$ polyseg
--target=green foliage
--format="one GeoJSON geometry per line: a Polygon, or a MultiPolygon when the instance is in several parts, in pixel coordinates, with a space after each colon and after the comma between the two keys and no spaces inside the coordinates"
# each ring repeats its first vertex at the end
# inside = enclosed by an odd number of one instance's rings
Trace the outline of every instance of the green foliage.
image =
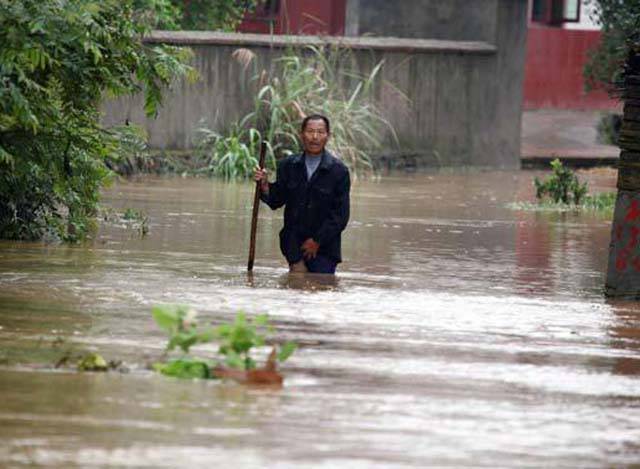
{"type": "Polygon", "coordinates": [[[187,2],[183,0],[170,0],[174,7],[180,11],[180,29],[193,30],[212,30],[235,31],[247,11],[253,11],[256,4],[256,0],[191,0],[187,2]]]}
{"type": "Polygon", "coordinates": [[[556,203],[572,204],[579,205],[582,201],[588,190],[587,183],[581,183],[573,171],[563,166],[560,160],[557,158],[551,162],[552,171],[552,175],[544,181],[540,181],[537,177],[533,180],[536,188],[536,199],[543,199],[546,194],[556,203]]]}
{"type": "MultiPolygon", "coordinates": [[[[229,179],[240,177],[245,177],[252,174],[253,169],[258,163],[258,156],[261,138],[260,133],[254,129],[249,129],[245,137],[245,132],[236,126],[230,132],[228,136],[223,136],[214,131],[204,128],[198,129],[198,143],[196,153],[198,172],[203,172],[229,179]]],[[[268,151],[267,166],[274,168],[273,151],[268,151]]]]}
{"type": "Polygon", "coordinates": [[[635,43],[637,47],[640,43],[640,0],[588,0],[594,7],[593,19],[601,26],[602,35],[598,47],[591,51],[583,72],[587,90],[603,86],[609,89],[612,84],[620,82],[624,64],[630,49],[635,43]]]}
{"type": "Polygon", "coordinates": [[[211,377],[210,365],[206,362],[198,359],[193,359],[188,357],[186,358],[171,360],[166,363],[157,363],[152,366],[154,370],[168,376],[184,379],[207,379],[211,377]]]}
{"type": "Polygon", "coordinates": [[[143,237],[147,235],[149,231],[149,221],[148,217],[145,213],[140,210],[128,208],[124,211],[123,217],[124,221],[132,228],[136,230],[140,237],[143,237]]]}
{"type": "Polygon", "coordinates": [[[123,219],[126,220],[144,220],[146,217],[142,211],[136,209],[130,208],[126,208],[123,214],[123,219]]]}
{"type": "Polygon", "coordinates": [[[149,32],[150,25],[140,18],[132,0],[66,0],[0,0],[0,238],[37,239],[47,234],[71,241],[84,239],[94,225],[100,187],[109,180],[110,172],[105,166],[105,158],[118,149],[119,136],[100,127],[98,107],[104,95],[119,95],[144,91],[145,111],[154,116],[161,102],[161,91],[180,75],[194,78],[195,71],[186,64],[191,58],[190,51],[173,47],[142,44],[142,37],[149,32]]]}
{"type": "MultiPolygon", "coordinates": [[[[174,5],[173,0],[133,0],[133,8],[136,13],[136,18],[137,22],[143,24],[149,29],[180,30],[180,21],[182,14],[180,5],[174,5]]],[[[175,4],[181,4],[185,1],[176,1],[175,4]]]]}
{"type": "Polygon", "coordinates": [[[294,353],[297,348],[297,344],[296,344],[292,342],[288,342],[284,344],[283,344],[279,351],[277,356],[277,360],[280,362],[284,362],[285,361],[294,353]]]}
{"type": "Polygon", "coordinates": [[[234,31],[242,20],[246,12],[253,11],[256,5],[256,0],[139,0],[135,0],[134,5],[141,21],[155,29],[178,30],[211,30],[234,31]]]}
{"type": "Polygon", "coordinates": [[[216,336],[220,341],[219,353],[223,356],[225,365],[234,368],[247,370],[255,368],[255,362],[249,353],[253,347],[260,347],[265,345],[265,334],[268,332],[267,319],[265,315],[258,316],[254,319],[248,321],[244,313],[238,313],[233,323],[220,325],[215,329],[216,336]]]}
{"type": "Polygon", "coordinates": [[[617,194],[616,192],[609,192],[605,193],[600,193],[593,195],[589,195],[585,197],[583,202],[581,206],[586,209],[598,211],[609,212],[613,212],[615,205],[617,194]]]}
{"type": "MultiPolygon", "coordinates": [[[[224,359],[224,364],[229,367],[246,370],[255,368],[256,364],[251,355],[252,349],[264,346],[268,337],[273,331],[273,327],[269,324],[268,317],[265,313],[248,320],[244,313],[238,313],[233,323],[223,324],[217,327],[214,332],[216,340],[220,343],[219,353],[224,359]]],[[[278,361],[283,362],[294,352],[297,347],[296,343],[288,342],[281,346],[277,356],[278,361]]]]}
{"type": "Polygon", "coordinates": [[[105,360],[102,356],[96,353],[91,353],[81,358],[77,365],[78,371],[108,371],[109,366],[105,360]]]}
{"type": "Polygon", "coordinates": [[[141,127],[134,125],[124,125],[112,127],[108,131],[112,136],[115,143],[108,154],[105,159],[105,163],[108,168],[121,175],[125,175],[130,176],[140,171],[147,170],[153,165],[147,142],[147,134],[141,127]]]}
{"type": "MultiPolygon", "coordinates": [[[[209,160],[214,166],[213,172],[230,178],[231,171],[216,168],[216,162],[234,160],[234,176],[250,177],[253,171],[255,157],[261,136],[269,143],[267,154],[267,167],[274,171],[276,160],[300,149],[299,133],[301,121],[306,115],[317,113],[327,115],[331,120],[331,137],[327,146],[349,166],[354,175],[372,173],[374,168],[368,153],[380,147],[381,130],[386,126],[395,139],[395,131],[374,103],[374,87],[383,63],[378,63],[367,76],[362,76],[347,66],[353,59],[351,51],[338,47],[320,47],[310,46],[301,51],[290,48],[283,57],[276,60],[271,72],[254,70],[253,82],[255,86],[254,110],[245,116],[233,126],[228,136],[223,137],[211,132],[207,133],[200,129],[200,134],[216,138],[202,138],[199,147],[201,154],[210,155],[209,160]],[[224,156],[228,154],[234,154],[233,158],[224,156]]],[[[233,56],[247,69],[255,60],[255,53],[245,49],[238,49],[233,56]]]]}
{"type": "Polygon", "coordinates": [[[138,234],[140,237],[144,237],[149,231],[149,217],[142,211],[137,209],[127,208],[121,213],[114,209],[109,207],[101,207],[100,214],[103,222],[131,230],[138,234]]]}
{"type": "Polygon", "coordinates": [[[619,136],[622,125],[622,114],[608,113],[601,116],[597,126],[597,136],[600,143],[611,145],[618,145],[619,136]]]}
{"type": "Polygon", "coordinates": [[[593,195],[587,195],[588,187],[587,183],[581,183],[575,173],[562,165],[559,159],[551,161],[552,175],[542,182],[536,177],[534,181],[538,202],[534,204],[527,202],[520,202],[509,204],[508,207],[515,210],[540,211],[581,211],[612,212],[615,206],[616,193],[600,193],[593,195]]]}
{"type": "Polygon", "coordinates": [[[198,343],[205,343],[211,341],[213,337],[211,330],[199,331],[197,322],[195,310],[182,305],[157,305],[152,308],[152,315],[158,325],[168,333],[169,337],[169,341],[167,345],[167,351],[171,351],[177,347],[181,349],[184,353],[189,353],[190,347],[198,343]]]}
{"type": "MultiPolygon", "coordinates": [[[[252,354],[256,348],[265,347],[269,335],[273,332],[273,328],[269,323],[267,315],[258,315],[253,318],[247,318],[244,313],[238,313],[233,322],[222,324],[214,328],[199,329],[194,310],[182,305],[160,305],[152,307],[152,315],[158,326],[167,332],[169,337],[167,351],[171,351],[178,347],[187,355],[193,345],[204,343],[215,342],[219,344],[218,353],[220,362],[227,367],[242,370],[256,369],[256,362],[252,354]]],[[[183,359],[163,364],[153,365],[156,370],[172,376],[184,375],[189,378],[198,373],[204,374],[203,368],[207,367],[207,376],[211,376],[210,367],[205,361],[182,357],[183,359]]],[[[297,348],[296,343],[288,342],[280,346],[277,356],[278,361],[283,362],[289,358],[297,348]]]]}

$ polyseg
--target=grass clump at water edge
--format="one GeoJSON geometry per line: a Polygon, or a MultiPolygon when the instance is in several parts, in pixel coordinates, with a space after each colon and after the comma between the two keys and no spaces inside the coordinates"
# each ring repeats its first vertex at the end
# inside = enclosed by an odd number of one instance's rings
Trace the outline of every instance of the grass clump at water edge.
{"type": "Polygon", "coordinates": [[[535,177],[534,181],[537,203],[525,202],[516,202],[508,204],[509,208],[516,210],[539,211],[554,211],[558,212],[573,211],[589,211],[612,212],[615,206],[616,192],[611,192],[588,195],[588,183],[580,181],[575,173],[570,169],[563,166],[561,161],[556,158],[551,163],[552,174],[543,181],[535,177]]]}
{"type": "Polygon", "coordinates": [[[551,200],[545,200],[537,203],[527,202],[512,202],[506,206],[514,210],[535,211],[565,212],[572,211],[584,211],[613,212],[615,206],[616,192],[608,192],[606,193],[600,193],[585,196],[580,205],[572,204],[566,204],[562,202],[555,202],[551,200]]]}

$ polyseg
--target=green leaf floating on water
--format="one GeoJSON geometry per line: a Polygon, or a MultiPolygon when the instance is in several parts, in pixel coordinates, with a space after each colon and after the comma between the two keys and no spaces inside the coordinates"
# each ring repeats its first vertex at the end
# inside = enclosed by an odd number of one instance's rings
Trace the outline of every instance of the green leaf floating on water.
{"type": "Polygon", "coordinates": [[[153,369],[167,376],[169,376],[184,379],[206,379],[211,377],[210,368],[208,364],[202,360],[192,359],[178,359],[167,362],[169,363],[157,363],[153,365],[153,369]]]}
{"type": "Polygon", "coordinates": [[[90,353],[82,358],[78,363],[77,367],[78,371],[108,371],[108,365],[104,358],[100,355],[96,353],[90,353]]]}

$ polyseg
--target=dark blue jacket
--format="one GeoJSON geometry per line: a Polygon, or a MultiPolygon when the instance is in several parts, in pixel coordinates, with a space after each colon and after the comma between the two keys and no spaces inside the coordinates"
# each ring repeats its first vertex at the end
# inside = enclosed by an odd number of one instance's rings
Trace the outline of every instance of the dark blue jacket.
{"type": "Polygon", "coordinates": [[[349,219],[350,205],[349,195],[350,191],[350,180],[348,168],[326,150],[321,157],[321,162],[308,182],[306,168],[303,154],[293,155],[281,160],[278,165],[276,182],[269,184],[269,195],[262,194],[261,199],[273,209],[285,206],[284,219],[284,226],[280,233],[280,248],[289,263],[296,263],[304,257],[300,247],[306,239],[313,238],[320,246],[317,254],[323,255],[337,262],[341,262],[341,233],[345,228],[349,219]]]}

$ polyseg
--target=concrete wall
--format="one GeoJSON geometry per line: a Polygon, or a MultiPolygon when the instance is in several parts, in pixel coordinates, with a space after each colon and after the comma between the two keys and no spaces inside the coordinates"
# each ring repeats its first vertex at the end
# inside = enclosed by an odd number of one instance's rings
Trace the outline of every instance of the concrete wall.
{"type": "MultiPolygon", "coordinates": [[[[528,0],[408,0],[392,2],[385,0],[347,0],[345,28],[348,35],[368,35],[410,38],[433,38],[456,41],[482,41],[494,45],[497,51],[494,57],[473,61],[468,70],[460,74],[454,73],[452,80],[463,93],[448,99],[453,99],[446,109],[466,124],[473,163],[504,166],[515,165],[514,160],[520,151],[521,118],[528,7],[528,0]],[[465,105],[468,112],[466,119],[462,116],[465,105]]],[[[440,79],[447,80],[441,72],[440,79]]]]}
{"type": "Polygon", "coordinates": [[[128,120],[143,125],[149,133],[151,146],[158,149],[187,150],[193,147],[193,131],[201,122],[209,127],[221,130],[252,109],[252,101],[248,73],[230,56],[239,46],[248,48],[257,54],[257,69],[269,69],[274,58],[280,55],[284,47],[310,44],[341,43],[355,51],[350,65],[365,75],[379,60],[384,60],[381,79],[389,83],[376,88],[378,104],[397,131],[401,146],[394,145],[387,134],[385,148],[374,156],[422,165],[519,167],[520,121],[524,51],[526,32],[526,0],[473,0],[481,5],[470,8],[467,0],[405,2],[421,4],[434,15],[418,15],[403,2],[388,2],[384,0],[360,0],[360,5],[347,4],[347,29],[400,36],[405,33],[405,39],[363,37],[349,38],[250,35],[195,32],[156,32],[150,41],[190,46],[195,52],[195,65],[203,79],[195,84],[180,83],[166,98],[165,106],[155,120],[144,119],[140,97],[106,102],[104,122],[108,125],[128,120]],[[402,20],[384,21],[394,12],[385,10],[387,3],[400,4],[395,10],[410,26],[402,29],[402,20]],[[380,8],[381,16],[373,18],[368,16],[374,7],[380,8]],[[358,22],[354,21],[353,11],[360,6],[358,22]],[[422,33],[439,39],[419,39],[422,33]]]}
{"type": "MultiPolygon", "coordinates": [[[[493,43],[495,39],[497,15],[496,11],[499,0],[403,0],[399,1],[379,0],[347,0],[345,27],[347,35],[354,36],[370,35],[472,41],[484,41],[493,43]]],[[[515,3],[523,3],[526,10],[526,0],[509,0],[515,3]]]]}

